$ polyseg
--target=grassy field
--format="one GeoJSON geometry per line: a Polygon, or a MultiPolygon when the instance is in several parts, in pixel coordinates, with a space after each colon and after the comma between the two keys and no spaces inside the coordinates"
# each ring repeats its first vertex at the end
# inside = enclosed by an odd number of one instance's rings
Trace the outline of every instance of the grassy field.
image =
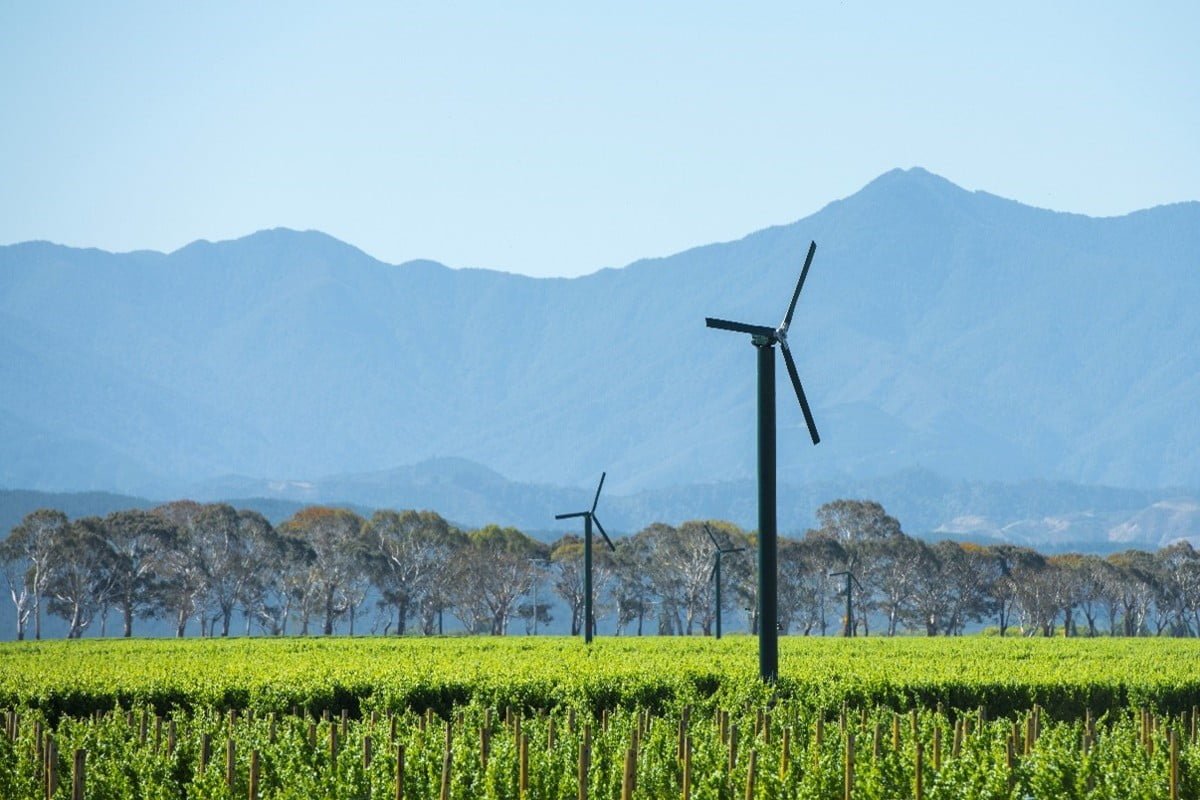
{"type": "Polygon", "coordinates": [[[883,704],[901,710],[913,707],[978,708],[1000,715],[1040,705],[1054,718],[1142,705],[1173,714],[1200,703],[1200,641],[1180,639],[1123,639],[867,638],[851,639],[781,638],[780,683],[769,690],[758,683],[756,640],[749,638],[600,638],[589,649],[576,639],[552,637],[466,638],[333,638],[44,641],[0,644],[0,705],[40,708],[50,714],[84,714],[140,702],[166,713],[171,707],[350,712],[445,709],[475,700],[498,707],[665,708],[679,704],[738,703],[774,696],[798,700],[818,708],[842,704],[883,704]]]}
{"type": "Polygon", "coordinates": [[[758,682],[756,641],[748,637],[601,639],[588,648],[575,638],[380,639],[93,640],[0,644],[0,797],[10,800],[68,799],[77,779],[90,800],[126,798],[295,798],[502,800],[545,798],[627,800],[678,797],[684,800],[898,798],[1149,800],[1200,797],[1200,641],[1162,639],[782,639],[780,682],[768,687],[758,682]]]}

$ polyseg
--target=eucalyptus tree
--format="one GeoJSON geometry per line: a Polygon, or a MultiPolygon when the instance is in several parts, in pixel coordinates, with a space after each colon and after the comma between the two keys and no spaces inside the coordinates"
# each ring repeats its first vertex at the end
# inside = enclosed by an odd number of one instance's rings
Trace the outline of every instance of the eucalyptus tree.
{"type": "Polygon", "coordinates": [[[860,625],[868,632],[869,614],[874,602],[874,594],[880,588],[873,579],[873,569],[869,561],[879,553],[881,544],[903,534],[899,521],[885,511],[880,503],[868,500],[840,499],[825,504],[818,508],[816,514],[819,525],[819,533],[836,541],[841,547],[844,554],[843,570],[852,573],[857,580],[850,580],[850,591],[856,594],[853,605],[859,610],[851,624],[855,629],[860,625]]]}
{"type": "Polygon", "coordinates": [[[434,511],[397,510],[377,510],[367,523],[365,532],[369,541],[369,562],[374,583],[381,595],[381,602],[395,609],[398,635],[406,634],[408,620],[418,612],[426,595],[436,596],[443,589],[442,584],[446,581],[448,557],[458,546],[451,525],[434,511]]]}
{"type": "Polygon", "coordinates": [[[97,517],[87,517],[71,523],[53,537],[52,571],[46,589],[49,600],[48,605],[50,612],[62,617],[67,623],[67,639],[80,638],[100,610],[109,606],[114,598],[117,557],[107,541],[102,520],[97,517]]]}
{"type": "Polygon", "coordinates": [[[824,637],[829,628],[829,611],[838,588],[838,581],[830,577],[830,573],[841,569],[847,561],[846,551],[836,537],[818,530],[809,530],[797,543],[797,557],[806,569],[801,578],[811,587],[812,605],[808,610],[802,631],[807,635],[815,629],[824,637]]]}
{"type": "Polygon", "coordinates": [[[992,549],[973,543],[961,543],[951,540],[941,540],[930,546],[940,577],[945,583],[949,602],[943,622],[943,632],[949,635],[961,635],[967,623],[980,622],[996,612],[996,603],[993,590],[996,582],[1002,578],[1001,564],[992,549]]]}
{"type": "Polygon", "coordinates": [[[1181,540],[1159,550],[1154,556],[1158,562],[1162,585],[1158,603],[1162,605],[1162,613],[1169,621],[1168,626],[1172,633],[1177,636],[1200,635],[1200,619],[1196,616],[1200,608],[1200,555],[1187,540],[1181,540]]]}
{"type": "MultiPolygon", "coordinates": [[[[585,601],[584,568],[584,542],[581,536],[568,533],[552,544],[549,553],[548,572],[551,590],[566,604],[569,613],[570,635],[579,635],[582,629],[585,601]]],[[[593,589],[597,598],[603,597],[614,575],[614,556],[602,548],[597,548],[593,564],[593,589]]]]}
{"type": "Polygon", "coordinates": [[[1148,623],[1153,606],[1160,590],[1160,575],[1158,566],[1152,554],[1137,550],[1128,550],[1108,556],[1108,560],[1116,569],[1113,580],[1122,618],[1122,631],[1125,636],[1140,636],[1148,623]]]}
{"type": "Polygon", "coordinates": [[[990,546],[999,575],[991,586],[991,594],[997,619],[999,635],[1005,636],[1012,622],[1013,615],[1017,612],[1019,581],[1022,574],[1030,573],[1044,565],[1044,557],[1032,549],[1009,544],[990,546]]]}
{"type": "Polygon", "coordinates": [[[1016,608],[1020,616],[1023,635],[1030,637],[1038,635],[1049,636],[1053,635],[1058,614],[1064,604],[1064,582],[1062,578],[1062,568],[1053,560],[1040,557],[1025,561],[1013,570],[1009,577],[1013,584],[1016,608]]]}
{"type": "Polygon", "coordinates": [[[112,585],[114,603],[121,612],[124,638],[132,637],[134,617],[153,614],[158,606],[158,585],[167,571],[166,566],[177,535],[177,527],[161,516],[147,511],[131,509],[111,513],[103,519],[102,532],[113,554],[112,585]]]}
{"type": "Polygon", "coordinates": [[[313,557],[307,572],[312,591],[303,592],[302,620],[306,631],[309,614],[316,613],[322,621],[322,633],[332,635],[337,620],[349,612],[356,599],[361,602],[357,589],[367,569],[367,551],[363,530],[366,524],[362,517],[348,509],[323,506],[311,506],[300,510],[281,525],[281,530],[305,542],[312,551],[313,557]]]}
{"type": "Polygon", "coordinates": [[[1098,556],[1090,554],[1067,554],[1057,561],[1064,570],[1063,579],[1067,585],[1067,596],[1070,602],[1069,608],[1064,609],[1073,630],[1075,626],[1073,616],[1076,610],[1082,614],[1086,623],[1086,636],[1095,637],[1100,632],[1097,623],[1104,608],[1107,588],[1111,585],[1115,568],[1108,562],[1098,556]]]}
{"type": "Polygon", "coordinates": [[[175,528],[168,547],[163,553],[160,562],[161,571],[155,586],[159,609],[173,618],[176,637],[184,637],[189,619],[202,614],[210,579],[204,538],[198,528],[198,520],[205,507],[195,501],[179,500],[153,508],[151,512],[175,528]]]}
{"type": "Polygon", "coordinates": [[[615,635],[621,635],[626,627],[636,622],[636,635],[643,635],[647,618],[651,616],[657,600],[653,583],[646,569],[652,557],[652,542],[644,531],[631,536],[616,540],[616,550],[612,554],[612,582],[610,592],[616,615],[615,635]]]}
{"type": "Polygon", "coordinates": [[[0,543],[0,561],[16,614],[16,628],[18,641],[24,639],[28,621],[32,617],[34,638],[41,639],[41,604],[51,578],[55,552],[55,541],[69,525],[68,517],[60,511],[43,508],[29,513],[11,531],[7,539],[0,543]]]}
{"type": "Polygon", "coordinates": [[[529,592],[538,576],[539,569],[536,562],[548,556],[548,548],[515,528],[490,525],[468,534],[466,547],[462,549],[457,570],[453,577],[452,595],[456,612],[469,630],[487,627],[492,635],[506,635],[511,617],[515,614],[519,600],[529,592]]]}
{"type": "Polygon", "coordinates": [[[874,589],[877,599],[874,605],[883,615],[886,621],[886,636],[895,636],[902,617],[903,610],[918,590],[921,574],[934,568],[936,562],[927,545],[898,531],[884,538],[872,539],[862,544],[864,566],[860,568],[861,580],[874,589]]]}
{"type": "Polygon", "coordinates": [[[221,636],[228,636],[234,612],[241,607],[243,613],[250,614],[264,592],[269,591],[272,568],[283,556],[283,542],[268,520],[257,512],[237,509],[223,502],[202,506],[195,518],[191,527],[193,539],[192,551],[202,559],[206,582],[204,606],[210,610],[208,630],[215,636],[218,622],[221,636]]]}

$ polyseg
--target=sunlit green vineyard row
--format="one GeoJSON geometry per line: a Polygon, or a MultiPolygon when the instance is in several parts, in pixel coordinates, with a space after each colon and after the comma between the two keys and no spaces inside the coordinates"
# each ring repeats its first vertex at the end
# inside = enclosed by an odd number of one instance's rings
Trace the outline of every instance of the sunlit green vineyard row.
{"type": "Polygon", "coordinates": [[[148,640],[97,640],[11,643],[0,646],[0,707],[38,708],[50,715],[83,715],[137,703],[148,703],[160,714],[176,709],[253,709],[264,712],[352,713],[446,710],[474,701],[502,708],[548,709],[569,706],[594,713],[613,708],[665,710],[687,702],[701,708],[786,698],[817,707],[882,704],[894,708],[983,708],[993,716],[1021,712],[1038,703],[1056,720],[1142,705],[1168,715],[1188,710],[1200,701],[1200,643],[1192,640],[924,638],[833,639],[781,638],[780,681],[769,689],[757,680],[756,642],[749,638],[606,638],[586,648],[576,638],[475,638],[148,640]]]}
{"type": "Polygon", "coordinates": [[[938,798],[1061,798],[1173,800],[1200,797],[1200,747],[1196,739],[1196,712],[1166,718],[1135,710],[1068,722],[1045,720],[1038,710],[995,720],[977,712],[953,714],[913,710],[903,714],[881,707],[818,710],[793,700],[766,707],[748,706],[702,714],[687,706],[662,715],[643,710],[603,712],[597,716],[566,709],[525,714],[474,703],[452,709],[445,719],[432,713],[303,716],[206,711],[162,717],[146,706],[52,723],[37,712],[6,713],[0,743],[0,795],[8,800],[84,797],[94,800],[114,798],[304,798],[442,800],[562,798],[721,800],[732,798],[938,798]]]}

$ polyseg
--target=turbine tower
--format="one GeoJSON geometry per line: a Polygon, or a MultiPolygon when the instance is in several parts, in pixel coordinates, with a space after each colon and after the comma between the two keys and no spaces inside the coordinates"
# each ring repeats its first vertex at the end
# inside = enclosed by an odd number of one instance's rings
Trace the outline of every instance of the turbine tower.
{"type": "Polygon", "coordinates": [[[758,554],[759,588],[758,592],[760,677],[765,681],[774,682],[778,676],[778,586],[777,563],[775,376],[774,345],[779,344],[799,403],[814,445],[820,440],[788,343],[787,336],[797,301],[815,253],[815,240],[810,246],[794,292],[782,323],[777,328],[706,317],[707,327],[749,334],[757,352],[758,480],[758,554]]]}
{"type": "Polygon", "coordinates": [[[580,517],[584,518],[584,588],[585,602],[583,626],[585,643],[590,644],[593,638],[594,623],[593,614],[592,565],[592,528],[594,523],[611,550],[615,551],[615,547],[595,514],[596,509],[606,473],[602,472],[591,509],[587,511],[561,514],[554,516],[558,520],[580,517]]]}
{"type": "Polygon", "coordinates": [[[715,583],[715,638],[719,640],[722,635],[721,568],[722,555],[746,551],[746,547],[722,547],[708,524],[704,522],[703,526],[715,546],[714,565],[710,574],[715,583]]]}

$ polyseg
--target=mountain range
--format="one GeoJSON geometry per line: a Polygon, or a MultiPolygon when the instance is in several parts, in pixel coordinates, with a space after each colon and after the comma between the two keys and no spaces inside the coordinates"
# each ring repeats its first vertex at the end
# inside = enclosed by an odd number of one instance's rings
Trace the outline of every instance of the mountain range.
{"type": "MultiPolygon", "coordinates": [[[[704,329],[705,315],[772,324],[781,318],[810,238],[819,246],[789,337],[824,441],[814,449],[781,375],[779,411],[780,481],[802,493],[898,484],[917,476],[928,486],[1057,487],[1078,531],[1159,530],[1196,534],[1190,505],[1200,483],[1200,349],[1200,203],[1188,202],[1103,219],[1050,211],[957,186],[922,169],[895,170],[806,218],[744,237],[573,279],[540,279],[420,261],[390,266],[322,233],[276,229],[217,244],[201,240],[172,253],[110,253],[29,241],[0,249],[0,484],[13,489],[118,492],[149,497],[303,495],[370,505],[399,505],[394,486],[423,480],[411,465],[441,464],[425,482],[456,469],[476,487],[476,505],[438,509],[452,520],[524,508],[588,493],[604,469],[615,495],[629,501],[631,528],[691,507],[738,520],[754,499],[754,358],[745,340],[704,329]],[[1101,487],[1125,487],[1118,520],[1102,504],[1069,506],[1101,487]]],[[[948,501],[918,517],[928,530],[991,535],[1022,518],[948,501]]],[[[808,500],[789,518],[781,495],[781,521],[803,526],[808,500]]]]}

